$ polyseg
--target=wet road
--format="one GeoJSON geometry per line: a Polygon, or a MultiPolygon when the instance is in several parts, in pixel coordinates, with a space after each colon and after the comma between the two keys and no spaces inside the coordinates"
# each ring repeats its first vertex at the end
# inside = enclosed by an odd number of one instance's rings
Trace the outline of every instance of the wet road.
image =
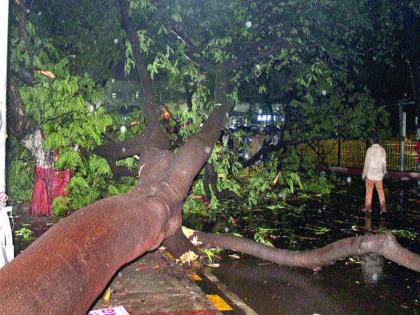
{"type": "MultiPolygon", "coordinates": [[[[228,259],[218,268],[211,270],[229,289],[235,293],[259,314],[420,314],[420,279],[419,274],[376,256],[369,256],[348,259],[327,267],[316,273],[312,271],[282,267],[242,255],[240,259],[228,259]]],[[[277,246],[301,249],[318,247],[341,238],[384,229],[396,231],[399,242],[419,254],[420,250],[419,235],[413,235],[420,232],[420,209],[414,183],[386,183],[389,215],[385,218],[380,218],[376,209],[372,215],[367,217],[360,211],[363,203],[363,190],[360,183],[354,182],[349,185],[344,185],[337,189],[331,197],[320,201],[312,201],[306,204],[300,214],[293,212],[289,214],[279,213],[276,217],[271,213],[270,227],[276,229],[273,238],[277,246]]]]}

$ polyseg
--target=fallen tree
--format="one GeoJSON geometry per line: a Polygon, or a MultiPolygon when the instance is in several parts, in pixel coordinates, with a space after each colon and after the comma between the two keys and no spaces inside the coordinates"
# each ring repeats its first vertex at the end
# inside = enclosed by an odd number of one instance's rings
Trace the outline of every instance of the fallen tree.
{"type": "MultiPolygon", "coordinates": [[[[0,314],[33,314],[39,313],[54,314],[85,314],[95,300],[116,272],[125,264],[147,252],[155,249],[164,241],[170,249],[180,254],[193,245],[181,231],[183,203],[196,176],[206,162],[224,124],[225,115],[232,106],[227,96],[229,89],[229,73],[234,67],[226,61],[208,67],[216,78],[214,101],[217,106],[198,133],[191,137],[175,151],[169,150],[169,140],[159,123],[158,102],[154,93],[155,88],[146,71],[147,64],[139,48],[138,37],[130,23],[126,1],[119,0],[122,22],[132,46],[139,76],[145,93],[144,113],[146,128],[142,134],[123,143],[109,143],[97,148],[95,152],[107,157],[112,161],[134,154],[140,154],[138,175],[140,181],[130,192],[98,201],[81,209],[58,223],[0,271],[0,287],[3,295],[0,301],[0,314]]],[[[362,255],[372,251],[415,271],[420,271],[420,259],[418,255],[401,247],[390,234],[357,237],[338,241],[320,249],[301,253],[271,248],[252,241],[227,235],[197,234],[198,241],[208,245],[244,252],[283,265],[310,268],[318,268],[351,255],[362,255]]]]}
{"type": "MultiPolygon", "coordinates": [[[[0,285],[3,295],[0,305],[0,313],[32,314],[37,313],[61,313],[84,314],[118,269],[125,264],[145,253],[156,248],[167,238],[179,231],[182,222],[181,215],[183,201],[196,175],[208,158],[222,126],[227,106],[219,106],[213,112],[199,133],[190,138],[176,153],[154,146],[152,142],[148,144],[147,149],[140,160],[140,175],[139,184],[130,192],[124,195],[104,199],[85,207],[58,223],[15,259],[0,271],[0,285]]],[[[390,234],[362,236],[338,241],[323,248],[307,252],[299,253],[267,247],[252,241],[225,235],[213,235],[198,233],[199,241],[215,246],[240,251],[284,265],[317,268],[351,255],[360,255],[372,252],[377,253],[406,267],[420,272],[420,256],[402,248],[390,234]]],[[[149,130],[160,126],[152,122],[157,115],[150,115],[147,125],[149,130]]],[[[149,102],[147,108],[153,113],[153,104],[149,102]]],[[[183,237],[179,232],[175,235],[180,239],[183,237]]]]}

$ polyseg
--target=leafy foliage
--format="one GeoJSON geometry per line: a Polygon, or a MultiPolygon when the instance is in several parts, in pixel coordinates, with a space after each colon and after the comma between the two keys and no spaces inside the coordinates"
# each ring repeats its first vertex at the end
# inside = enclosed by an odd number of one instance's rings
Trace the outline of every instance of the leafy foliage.
{"type": "MultiPolygon", "coordinates": [[[[243,168],[239,162],[237,154],[228,147],[227,143],[219,143],[214,147],[210,160],[217,174],[217,191],[228,191],[236,195],[236,202],[229,199],[219,198],[213,193],[210,205],[203,199],[204,193],[203,181],[202,176],[198,178],[192,188],[191,194],[186,200],[184,206],[185,216],[189,216],[188,221],[192,224],[203,224],[192,219],[200,217],[214,223],[222,219],[220,231],[225,232],[229,226],[234,226],[236,220],[252,213],[257,209],[265,209],[267,215],[294,209],[289,203],[291,199],[304,198],[309,194],[320,195],[329,194],[333,186],[332,182],[324,175],[317,174],[313,168],[302,177],[295,171],[288,169],[278,171],[279,158],[274,155],[267,161],[248,168],[243,168]]],[[[256,229],[255,236],[259,241],[264,242],[267,233],[256,229]]],[[[217,224],[212,229],[219,231],[217,224]]]]}
{"type": "MultiPolygon", "coordinates": [[[[121,183],[114,182],[110,168],[106,160],[100,157],[93,155],[86,156],[84,153],[101,144],[105,134],[113,124],[121,122],[121,118],[108,114],[103,105],[103,98],[102,89],[96,85],[89,75],[85,74],[81,76],[70,73],[70,63],[68,57],[62,56],[62,52],[52,45],[50,40],[37,33],[35,27],[30,20],[25,26],[29,38],[24,39],[18,36],[18,27],[12,28],[12,69],[19,71],[21,67],[47,70],[54,74],[53,78],[44,76],[38,71],[34,71],[36,80],[32,85],[20,85],[20,92],[26,113],[32,119],[41,127],[44,138],[44,149],[55,152],[56,156],[55,167],[59,169],[70,169],[73,175],[67,188],[68,194],[55,200],[53,204],[53,210],[55,215],[62,215],[93,202],[108,195],[121,193],[133,185],[133,181],[125,180],[121,183]]],[[[30,198],[29,188],[23,188],[33,181],[32,176],[32,171],[26,171],[27,176],[15,177],[9,183],[9,189],[13,198],[26,200],[30,198]],[[20,196],[16,191],[21,191],[20,196]]],[[[127,134],[132,134],[142,129],[141,114],[137,111],[127,120],[130,125],[136,118],[138,123],[133,123],[128,130],[127,134]]],[[[12,162],[10,168],[12,173],[23,170],[26,164],[17,160],[12,162]]],[[[11,147],[18,146],[13,141],[11,147]]],[[[123,138],[127,135],[118,134],[123,138]]]]}
{"type": "Polygon", "coordinates": [[[274,229],[270,228],[268,228],[258,227],[254,235],[254,240],[265,245],[272,247],[274,247],[273,243],[268,239],[268,237],[269,233],[273,233],[274,229]]]}
{"type": "Polygon", "coordinates": [[[125,37],[119,26],[120,17],[114,2],[109,0],[102,1],[84,1],[80,2],[68,1],[59,1],[43,0],[34,2],[30,17],[31,23],[35,24],[40,34],[41,40],[44,44],[45,38],[49,38],[55,47],[64,53],[68,56],[68,69],[74,74],[81,76],[87,73],[97,82],[103,83],[113,75],[112,71],[121,56],[125,37]]]}
{"type": "MultiPolygon", "coordinates": [[[[374,5],[365,1],[265,1],[227,1],[217,0],[198,3],[190,0],[130,1],[129,13],[140,47],[132,47],[121,30],[119,12],[113,1],[92,1],[77,5],[72,2],[44,0],[33,4],[33,14],[29,14],[25,25],[29,40],[22,37],[18,30],[19,14],[13,14],[11,67],[14,72],[24,69],[46,69],[55,73],[56,79],[50,80],[36,72],[37,83],[31,86],[22,86],[21,90],[27,113],[41,125],[45,136],[45,147],[60,153],[55,165],[59,168],[70,168],[74,175],[69,187],[71,194],[55,203],[59,213],[64,213],[66,207],[73,209],[107,195],[125,191],[133,182],[125,182],[120,186],[112,180],[110,170],[103,159],[93,156],[87,159],[82,153],[102,143],[106,132],[109,138],[124,140],[142,131],[143,123],[140,111],[125,115],[107,113],[101,104],[100,88],[96,83],[102,83],[112,75],[113,66],[119,61],[125,61],[125,73],[132,78],[136,77],[133,49],[138,48],[144,53],[148,71],[155,83],[161,87],[158,92],[162,103],[170,99],[177,109],[174,114],[181,126],[180,136],[184,139],[197,132],[212,107],[215,87],[220,83],[215,81],[215,69],[226,64],[234,100],[250,100],[268,104],[275,102],[283,104],[285,121],[280,126],[285,129],[283,140],[291,144],[286,153],[272,158],[265,169],[260,165],[249,170],[242,170],[235,153],[224,144],[216,145],[210,159],[218,175],[217,186],[219,191],[228,190],[243,201],[247,210],[264,203],[273,210],[280,210],[287,199],[302,190],[327,194],[331,186],[326,176],[316,177],[312,172],[314,162],[301,157],[293,148],[294,143],[311,143],[326,138],[362,138],[387,125],[388,114],[376,104],[365,84],[363,72],[370,57],[382,54],[389,56],[392,49],[370,50],[376,19],[390,21],[393,15],[392,1],[386,1],[376,15],[372,16],[374,5]],[[192,86],[192,108],[184,107],[185,81],[192,86]],[[282,172],[277,170],[281,158],[282,172]]],[[[185,203],[188,211],[205,211],[216,212],[220,208],[226,207],[220,199],[212,198],[209,211],[201,200],[189,199],[185,203]]],[[[387,23],[383,30],[390,36],[401,31],[401,24],[387,23]]],[[[200,176],[192,190],[194,195],[203,195],[202,180],[200,176]]],[[[118,164],[136,167],[136,159],[130,158],[118,164]]],[[[414,1],[404,1],[403,5],[418,11],[414,1]]],[[[394,41],[386,40],[383,45],[394,41]]]]}
{"type": "Polygon", "coordinates": [[[20,237],[25,241],[31,240],[33,237],[33,231],[32,231],[26,226],[29,226],[29,224],[24,224],[19,230],[15,231],[15,235],[20,237]]]}

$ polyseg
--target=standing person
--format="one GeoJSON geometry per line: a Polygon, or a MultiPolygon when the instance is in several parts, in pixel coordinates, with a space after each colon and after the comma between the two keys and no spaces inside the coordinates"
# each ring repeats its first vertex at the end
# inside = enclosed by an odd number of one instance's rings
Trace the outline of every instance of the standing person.
{"type": "Polygon", "coordinates": [[[386,208],[385,197],[383,187],[383,178],[387,172],[386,163],[386,154],[385,150],[379,143],[379,138],[375,135],[371,140],[372,145],[368,149],[366,154],[362,178],[365,182],[366,191],[365,200],[365,206],[364,211],[368,212],[372,212],[372,202],[373,190],[374,186],[375,186],[379,196],[380,206],[380,213],[382,214],[386,212],[386,208]]]}

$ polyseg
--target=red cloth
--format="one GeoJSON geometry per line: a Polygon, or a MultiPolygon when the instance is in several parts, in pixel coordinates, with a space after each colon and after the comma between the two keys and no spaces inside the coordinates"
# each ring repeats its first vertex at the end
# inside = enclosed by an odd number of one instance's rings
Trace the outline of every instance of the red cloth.
{"type": "Polygon", "coordinates": [[[35,168],[35,183],[32,195],[31,214],[38,215],[51,215],[51,205],[54,199],[59,196],[66,196],[65,189],[71,178],[71,174],[70,170],[55,171],[54,169],[37,166],[35,168]]]}

